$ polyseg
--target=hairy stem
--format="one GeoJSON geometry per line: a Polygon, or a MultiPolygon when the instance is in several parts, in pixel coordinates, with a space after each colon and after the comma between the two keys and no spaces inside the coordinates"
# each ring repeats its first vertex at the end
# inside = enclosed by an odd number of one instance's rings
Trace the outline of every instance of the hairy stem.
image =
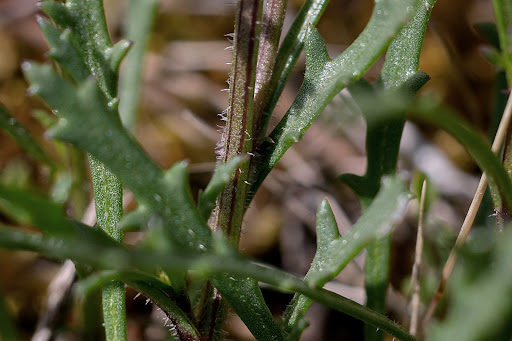
{"type": "MultiPolygon", "coordinates": [[[[262,0],[239,0],[235,25],[234,48],[232,60],[232,67],[230,77],[230,95],[228,107],[225,113],[226,123],[222,138],[223,145],[220,154],[219,161],[224,163],[238,156],[252,152],[252,129],[254,106],[254,92],[258,43],[257,37],[262,0]]],[[[224,231],[233,245],[238,246],[239,232],[245,207],[249,162],[244,162],[240,166],[235,175],[232,182],[224,189],[218,199],[213,221],[214,231],[224,231]]]]}
{"type": "MultiPolygon", "coordinates": [[[[256,67],[258,51],[258,35],[262,4],[263,0],[239,0],[237,4],[231,74],[229,79],[230,89],[230,94],[228,107],[224,114],[226,123],[222,137],[222,145],[219,157],[219,162],[225,163],[238,156],[252,152],[253,117],[254,107],[254,90],[256,78],[256,67]]],[[[224,233],[234,246],[238,245],[239,235],[244,213],[249,171],[250,160],[241,163],[232,180],[221,193],[217,201],[211,223],[214,231],[224,233]]],[[[220,331],[223,325],[226,313],[226,304],[217,289],[207,283],[203,295],[199,317],[202,325],[199,330],[210,340],[221,337],[220,331]]]]}
{"type": "Polygon", "coordinates": [[[272,75],[272,71],[274,67],[278,50],[279,41],[282,29],[287,0],[266,0],[263,11],[261,31],[256,72],[254,114],[253,135],[257,138],[261,135],[260,129],[264,129],[261,123],[263,111],[267,103],[271,96],[270,87],[272,75]]]}

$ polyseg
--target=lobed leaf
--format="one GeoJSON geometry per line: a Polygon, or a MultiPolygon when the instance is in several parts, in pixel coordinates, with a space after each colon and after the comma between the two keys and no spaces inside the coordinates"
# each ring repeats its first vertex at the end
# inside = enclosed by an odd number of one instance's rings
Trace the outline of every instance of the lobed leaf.
{"type": "Polygon", "coordinates": [[[32,234],[5,228],[0,228],[0,247],[10,249],[33,251],[61,259],[71,259],[100,269],[121,271],[125,269],[136,268],[146,271],[154,271],[156,265],[163,267],[172,268],[177,271],[193,269],[206,276],[221,273],[228,273],[241,278],[249,277],[268,284],[285,291],[297,291],[331,308],[348,314],[383,330],[404,341],[416,340],[399,325],[382,315],[343,297],[323,289],[313,288],[294,276],[273,267],[256,264],[240,257],[224,256],[211,253],[202,255],[173,250],[163,253],[157,253],[139,250],[129,250],[114,242],[109,246],[96,243],[93,231],[97,231],[107,238],[101,230],[87,228],[84,234],[78,234],[74,237],[68,236],[65,244],[54,238],[32,234]]]}
{"type": "Polygon", "coordinates": [[[366,27],[360,35],[342,54],[332,61],[328,57],[323,40],[315,29],[310,25],[307,32],[305,42],[306,64],[306,72],[304,81],[295,100],[285,116],[265,141],[261,144],[259,151],[262,155],[255,168],[255,178],[250,192],[254,193],[270,171],[276,164],[290,146],[299,141],[305,132],[333,97],[345,87],[360,78],[384,51],[393,37],[407,21],[407,7],[421,2],[416,0],[391,0],[389,1],[376,1],[372,16],[366,27]]]}
{"type": "MultiPolygon", "coordinates": [[[[335,260],[324,259],[327,254],[330,243],[340,238],[337,224],[329,202],[326,198],[320,205],[317,212],[317,221],[316,225],[317,237],[317,248],[316,253],[308,273],[308,275],[321,270],[321,264],[327,262],[335,260]]],[[[299,340],[301,334],[308,325],[304,318],[304,316],[311,303],[311,299],[301,294],[295,294],[280,320],[280,324],[282,328],[287,336],[287,340],[299,340]]],[[[313,285],[322,287],[322,283],[315,281],[313,285]]]]}
{"type": "Polygon", "coordinates": [[[304,46],[307,32],[310,26],[316,26],[320,18],[328,4],[330,0],[306,0],[297,14],[277,53],[275,64],[273,68],[268,91],[269,97],[263,111],[259,129],[259,133],[258,137],[263,137],[265,133],[271,116],[291,73],[304,46]]]}
{"type": "MultiPolygon", "coordinates": [[[[83,75],[83,63],[88,67],[87,75],[93,75],[97,80],[102,91],[110,101],[117,97],[117,71],[122,60],[130,48],[130,44],[126,41],[121,41],[114,45],[110,38],[105,20],[102,1],[91,1],[67,0],[64,4],[53,1],[43,1],[40,5],[42,10],[54,21],[66,42],[55,45],[54,49],[64,45],[68,47],[72,45],[73,49],[66,49],[72,53],[68,56],[73,57],[73,61],[64,64],[70,74],[78,74],[83,75]],[[81,61],[74,60],[77,51],[81,61]],[[70,69],[75,65],[79,69],[70,69]]],[[[56,42],[54,31],[49,38],[50,43],[56,42]]]]}
{"type": "MultiPolygon", "coordinates": [[[[344,236],[340,237],[334,216],[329,205],[326,200],[320,205],[317,215],[317,250],[311,266],[305,278],[305,282],[311,287],[321,287],[329,280],[333,278],[360,252],[369,244],[389,234],[394,226],[404,215],[410,196],[403,182],[396,178],[384,180],[381,190],[375,199],[358,221],[344,236]]],[[[282,326],[287,333],[293,333],[298,323],[303,317],[311,302],[310,298],[296,294],[283,316],[282,326]]]]}
{"type": "Polygon", "coordinates": [[[134,194],[140,205],[149,207],[160,216],[169,230],[168,236],[177,245],[196,248],[208,244],[211,233],[209,229],[199,216],[189,191],[185,163],[179,163],[166,173],[153,163],[131,135],[124,129],[114,108],[108,105],[107,101],[94,81],[90,79],[77,86],[59,77],[50,66],[31,64],[24,64],[24,72],[32,85],[33,92],[43,98],[55,111],[61,120],[49,131],[54,137],[73,144],[90,154],[108,167],[134,194]]]}
{"type": "Polygon", "coordinates": [[[411,76],[418,71],[419,59],[429,18],[435,4],[437,0],[426,0],[426,1],[418,3],[413,7],[408,7],[407,10],[413,14],[411,20],[394,39],[388,49],[383,67],[380,76],[384,88],[400,88],[409,80],[411,76]]]}
{"type": "Polygon", "coordinates": [[[49,57],[53,59],[77,82],[83,81],[90,75],[90,71],[80,55],[78,49],[74,44],[76,41],[74,34],[71,30],[65,30],[61,31],[48,21],[38,16],[37,20],[41,30],[48,41],[50,46],[49,57]]]}
{"type": "MultiPolygon", "coordinates": [[[[412,19],[393,40],[386,54],[386,58],[378,81],[374,87],[361,82],[352,86],[351,92],[361,108],[366,118],[372,115],[381,114],[386,111],[392,112],[398,108],[391,106],[377,106],[369,105],[368,101],[382,103],[384,98],[393,97],[399,97],[404,101],[404,105],[411,102],[417,92],[429,79],[428,75],[418,72],[419,58],[430,13],[436,0],[427,0],[408,7],[407,11],[413,13],[412,19]],[[362,99],[360,93],[365,94],[362,99]]],[[[383,176],[395,174],[398,158],[401,138],[405,120],[405,109],[396,111],[388,120],[377,122],[367,119],[366,149],[367,153],[367,169],[365,175],[359,176],[352,174],[345,174],[339,178],[350,186],[358,196],[364,211],[369,206],[379,190],[383,176]]],[[[367,297],[367,306],[381,313],[386,313],[386,295],[389,279],[391,255],[391,236],[383,236],[367,246],[366,253],[365,276],[365,285],[367,297]]],[[[383,340],[383,333],[367,325],[365,329],[365,340],[383,340]]]]}
{"type": "MultiPolygon", "coordinates": [[[[155,165],[127,131],[122,126],[114,107],[110,106],[94,81],[90,79],[77,86],[61,78],[48,66],[33,64],[24,64],[24,71],[34,93],[40,96],[54,109],[61,119],[51,130],[51,134],[57,138],[70,143],[87,152],[104,164],[130,189],[141,206],[150,207],[153,212],[160,217],[165,228],[166,236],[172,244],[193,252],[204,252],[212,247],[212,234],[196,207],[188,187],[187,167],[184,162],[177,163],[168,172],[163,172],[155,165]]],[[[248,310],[236,312],[244,315],[245,322],[251,325],[251,320],[258,321],[261,317],[269,325],[274,321],[257,287],[245,285],[246,290],[253,288],[251,304],[256,313],[267,315],[256,317],[248,310]]],[[[231,288],[225,281],[218,280],[216,284],[219,290],[226,293],[232,306],[243,306],[236,295],[229,295],[231,288]]],[[[181,283],[180,277],[174,277],[175,284],[181,283]]],[[[240,281],[241,286],[245,283],[240,281]]]]}
{"type": "Polygon", "coordinates": [[[376,122],[367,119],[366,149],[368,162],[365,176],[345,174],[339,178],[352,188],[358,196],[363,207],[367,207],[378,191],[382,176],[394,174],[398,157],[401,137],[405,120],[405,109],[416,93],[429,79],[428,75],[418,72],[419,58],[429,17],[436,0],[429,0],[407,8],[413,15],[410,23],[406,25],[390,44],[380,76],[379,81],[373,86],[361,80],[348,88],[366,117],[380,115],[386,110],[394,111],[400,108],[394,106],[372,105],[376,102],[381,102],[390,97],[397,97],[404,101],[401,111],[388,120],[376,122]]]}

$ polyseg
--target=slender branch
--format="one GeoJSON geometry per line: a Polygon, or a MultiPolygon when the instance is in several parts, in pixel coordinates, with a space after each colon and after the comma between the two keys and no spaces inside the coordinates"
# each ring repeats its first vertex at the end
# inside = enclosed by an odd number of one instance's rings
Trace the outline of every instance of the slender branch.
{"type": "MultiPolygon", "coordinates": [[[[482,201],[488,182],[487,175],[483,173],[473,199],[471,203],[454,246],[445,264],[436,293],[431,301],[422,321],[422,330],[431,318],[439,302],[444,294],[446,283],[452,271],[459,252],[461,248],[464,244],[470,231],[476,216],[479,207],[482,201]]],[[[512,95],[509,95],[508,101],[501,120],[491,149],[493,153],[497,154],[500,150],[508,130],[511,124],[512,116],[512,95]]]]}
{"type": "Polygon", "coordinates": [[[420,296],[419,270],[422,258],[423,240],[423,232],[425,209],[425,202],[427,187],[427,181],[424,180],[422,187],[419,210],[418,227],[415,252],[415,259],[412,271],[411,280],[412,295],[411,304],[411,319],[409,331],[412,335],[416,336],[418,329],[419,302],[420,296]]]}

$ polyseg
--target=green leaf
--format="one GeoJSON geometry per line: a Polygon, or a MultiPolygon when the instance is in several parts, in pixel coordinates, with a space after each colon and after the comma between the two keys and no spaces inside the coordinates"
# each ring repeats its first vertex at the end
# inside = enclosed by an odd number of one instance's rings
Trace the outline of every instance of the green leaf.
{"type": "Polygon", "coordinates": [[[272,315],[264,300],[263,296],[259,288],[257,280],[247,277],[243,277],[235,275],[227,275],[223,274],[209,277],[213,284],[215,285],[237,314],[242,320],[257,340],[282,340],[281,330],[272,315]]]}
{"type": "Polygon", "coordinates": [[[297,14],[278,51],[268,91],[270,97],[264,109],[259,129],[261,135],[265,134],[271,116],[292,71],[303,48],[307,32],[310,26],[316,26],[325,9],[329,3],[329,0],[306,0],[297,14]]]}
{"type": "MultiPolygon", "coordinates": [[[[125,40],[113,45],[109,35],[105,19],[102,0],[90,0],[86,1],[68,0],[62,5],[47,5],[46,13],[60,25],[60,35],[58,29],[41,20],[41,28],[46,34],[51,46],[50,53],[77,82],[85,81],[85,77],[94,76],[105,97],[108,98],[112,107],[117,106],[117,72],[122,59],[131,45],[125,40]],[[52,8],[56,10],[56,15],[52,15],[52,8]]],[[[121,243],[123,233],[116,227],[122,215],[122,185],[113,173],[93,156],[89,155],[95,198],[96,213],[99,226],[121,243]]],[[[124,286],[119,282],[115,282],[103,288],[102,296],[106,336],[106,340],[126,340],[127,336],[126,328],[125,295],[124,286]]],[[[88,105],[86,101],[81,105],[88,105]]]]}
{"type": "Polygon", "coordinates": [[[226,163],[218,164],[216,169],[211,179],[204,192],[199,194],[198,205],[198,210],[203,219],[207,221],[215,204],[217,198],[221,192],[233,178],[236,170],[243,161],[243,157],[235,157],[226,163]]]}
{"type": "MultiPolygon", "coordinates": [[[[375,102],[390,102],[385,99],[397,97],[404,101],[403,107],[412,100],[416,93],[429,79],[428,75],[418,72],[419,58],[429,17],[436,0],[430,0],[425,3],[421,2],[412,7],[408,7],[407,10],[414,13],[410,23],[397,35],[389,47],[379,81],[374,87],[362,80],[348,88],[361,108],[366,118],[380,114],[385,110],[392,112],[400,109],[396,106],[374,105],[375,102]]],[[[352,188],[358,196],[363,207],[367,207],[378,191],[382,176],[394,174],[395,172],[402,132],[405,121],[405,109],[402,108],[400,114],[393,115],[389,120],[377,122],[367,119],[366,149],[368,162],[366,174],[362,177],[350,174],[343,175],[339,178],[352,188]]]]}
{"type": "Polygon", "coordinates": [[[55,164],[49,157],[43,149],[26,128],[16,120],[16,118],[12,116],[4,106],[0,104],[0,128],[3,130],[16,140],[19,145],[30,155],[37,160],[46,164],[52,168],[55,168],[55,164]]]}
{"type": "MultiPolygon", "coordinates": [[[[327,281],[333,278],[361,251],[369,244],[389,234],[394,226],[404,215],[410,196],[403,182],[396,178],[384,180],[381,190],[373,202],[354,226],[344,236],[340,237],[334,216],[329,205],[326,200],[320,205],[317,215],[317,251],[311,266],[305,278],[305,282],[311,287],[321,288],[327,281]]],[[[302,295],[295,295],[291,304],[287,309],[281,323],[287,333],[292,333],[303,317],[312,300],[302,295]]]]}
{"type": "MultiPolygon", "coordinates": [[[[4,201],[26,214],[25,218],[27,222],[42,230],[47,235],[60,240],[60,243],[70,240],[72,246],[83,251],[90,247],[90,244],[95,244],[97,248],[114,248],[120,246],[113,239],[105,234],[102,230],[88,226],[64,216],[62,207],[39,195],[23,190],[10,188],[0,185],[0,200],[4,201]],[[86,242],[80,245],[82,239],[86,242]]],[[[59,243],[55,241],[52,243],[59,243]]]]}
{"type": "Polygon", "coordinates": [[[166,206],[171,208],[171,212],[164,215],[162,212],[157,211],[172,228],[171,233],[177,238],[190,244],[186,247],[204,251],[212,242],[212,236],[211,231],[206,224],[201,218],[192,197],[188,183],[187,165],[183,162],[179,162],[172,167],[165,175],[165,183],[169,189],[167,195],[162,200],[166,206]],[[167,221],[172,218],[172,222],[167,221]]]}
{"type": "Polygon", "coordinates": [[[55,236],[65,233],[66,226],[70,223],[63,217],[63,209],[62,205],[52,202],[40,194],[33,193],[17,188],[0,185],[0,199],[4,204],[6,203],[11,207],[15,208],[19,213],[17,219],[19,222],[36,226],[46,233],[55,236]]]}
{"type": "MultiPolygon", "coordinates": [[[[389,120],[376,122],[368,119],[369,116],[380,114],[387,111],[394,112],[398,108],[391,106],[373,106],[373,103],[384,103],[386,98],[401,98],[406,103],[410,103],[418,90],[429,80],[428,75],[418,72],[419,58],[424,38],[426,28],[435,0],[429,0],[407,7],[407,11],[413,14],[412,19],[393,40],[389,47],[379,80],[373,89],[367,84],[356,84],[351,88],[351,93],[359,104],[366,118],[367,128],[366,140],[367,160],[367,169],[364,176],[345,174],[339,178],[352,188],[358,196],[364,211],[368,207],[379,190],[382,176],[395,174],[403,128],[405,121],[405,109],[397,110],[389,120]]],[[[389,279],[389,266],[391,259],[391,236],[386,236],[367,246],[365,270],[365,283],[368,307],[382,313],[386,313],[386,295],[389,279]]],[[[365,340],[383,340],[383,334],[370,326],[365,326],[365,340]]]]}
{"type": "MultiPolygon", "coordinates": [[[[335,260],[324,259],[328,253],[330,243],[340,238],[337,224],[329,202],[325,199],[320,205],[317,212],[317,221],[316,225],[317,237],[317,248],[316,253],[310,268],[307,274],[312,274],[321,271],[321,264],[335,260]]],[[[280,324],[286,335],[288,335],[287,340],[299,340],[301,334],[308,324],[305,320],[304,316],[311,303],[311,299],[301,294],[295,294],[280,320],[280,324]]],[[[312,284],[318,287],[322,285],[320,281],[316,281],[312,284]]]]}
{"type": "Polygon", "coordinates": [[[46,20],[38,16],[37,20],[42,31],[50,45],[49,57],[53,59],[77,82],[83,81],[90,75],[90,71],[84,61],[82,60],[77,47],[72,43],[76,42],[76,38],[73,37],[74,33],[70,30],[59,31],[55,26],[46,20]]]}
{"type": "Polygon", "coordinates": [[[96,210],[97,224],[109,235],[122,244],[123,237],[121,231],[117,225],[121,218],[123,210],[122,207],[122,185],[112,172],[104,165],[92,156],[89,156],[89,162],[90,166],[94,192],[94,197],[96,210]]]}
{"type": "Polygon", "coordinates": [[[119,228],[125,231],[138,230],[140,227],[148,224],[152,217],[152,211],[145,206],[139,206],[134,210],[124,215],[118,224],[119,228]]]}
{"type": "Polygon", "coordinates": [[[108,238],[101,230],[87,228],[86,233],[77,234],[73,237],[68,236],[65,244],[54,238],[50,238],[5,228],[0,228],[0,248],[17,249],[37,252],[62,259],[69,258],[100,269],[120,271],[131,267],[153,272],[156,266],[182,271],[189,269],[193,269],[205,276],[220,273],[228,273],[241,278],[249,277],[271,285],[282,290],[299,292],[333,309],[346,313],[385,331],[401,340],[416,340],[400,326],[386,317],[343,297],[323,289],[311,288],[301,280],[292,275],[268,265],[263,266],[239,257],[217,255],[212,253],[202,255],[182,252],[177,250],[170,250],[165,253],[155,253],[138,250],[129,250],[112,241],[111,245],[98,244],[93,233],[97,232],[108,238]]]}
{"type": "Polygon", "coordinates": [[[426,331],[426,340],[432,341],[451,340],[457,339],[470,341],[485,340],[510,340],[511,332],[509,318],[512,307],[511,297],[512,293],[510,282],[512,278],[512,264],[510,260],[512,256],[512,235],[509,228],[495,240],[495,248],[491,250],[491,261],[482,265],[482,251],[486,248],[482,246],[483,238],[475,239],[478,244],[473,246],[473,256],[466,252],[465,256],[469,258],[458,267],[450,279],[448,289],[448,312],[443,320],[432,324],[426,331]]]}
{"type": "Polygon", "coordinates": [[[423,99],[414,104],[413,110],[407,116],[412,120],[433,125],[444,130],[455,138],[466,150],[478,165],[482,171],[486,173],[488,177],[492,178],[500,192],[499,194],[503,200],[505,205],[509,210],[512,209],[512,183],[498,157],[492,152],[488,143],[465,122],[461,119],[457,118],[449,109],[441,107],[435,101],[427,99],[423,99]]]}
{"type": "Polygon", "coordinates": [[[120,97],[119,110],[123,124],[128,130],[133,131],[139,106],[140,92],[140,88],[142,84],[142,71],[144,63],[144,54],[149,43],[150,33],[155,20],[159,1],[155,0],[130,0],[128,8],[128,18],[125,25],[125,38],[135,43],[126,57],[119,81],[119,99],[120,97]]]}
{"type": "Polygon", "coordinates": [[[153,276],[151,276],[139,271],[133,270],[131,271],[105,271],[94,274],[79,282],[78,283],[77,291],[79,295],[85,296],[89,295],[92,291],[97,290],[109,283],[113,281],[121,281],[141,293],[162,309],[166,314],[169,319],[169,323],[167,326],[173,327],[175,332],[181,339],[192,340],[200,340],[200,335],[187,313],[179,307],[175,301],[179,300],[179,293],[175,291],[172,287],[164,283],[153,276]]]}
{"type": "MultiPolygon", "coordinates": [[[[41,9],[60,27],[60,32],[65,34],[63,38],[68,40],[67,45],[71,44],[77,49],[81,59],[87,66],[89,71],[88,74],[93,75],[97,79],[99,86],[104,94],[109,100],[113,100],[117,95],[117,72],[121,60],[127,52],[130,46],[126,41],[122,41],[114,45],[111,41],[105,19],[102,1],[98,0],[90,1],[68,0],[63,4],[52,1],[45,1],[41,3],[41,9]],[[66,31],[71,31],[72,35],[63,33],[66,31]]],[[[72,71],[70,73],[75,74],[82,71],[76,70],[72,71]]],[[[77,66],[82,67],[82,62],[77,66]]]]}
{"type": "MultiPolygon", "coordinates": [[[[144,269],[154,269],[160,266],[165,269],[185,270],[192,266],[190,260],[194,259],[193,254],[180,252],[183,257],[181,260],[168,258],[174,251],[166,250],[166,255],[149,253],[145,251],[128,253],[128,251],[108,237],[100,229],[92,229],[62,217],[62,213],[56,212],[51,214],[56,224],[63,230],[54,235],[60,236],[65,242],[16,233],[5,230],[0,230],[0,245],[11,248],[22,248],[43,253],[61,258],[70,258],[83,263],[102,268],[125,269],[131,264],[137,268],[144,269]]],[[[268,339],[269,334],[278,339],[279,331],[265,305],[254,280],[246,279],[247,273],[242,272],[243,276],[217,275],[211,279],[234,308],[248,324],[255,335],[263,339],[268,339]],[[257,330],[262,323],[268,328],[257,330]]],[[[230,263],[236,259],[231,255],[214,266],[210,264],[204,265],[203,260],[196,259],[198,269],[207,269],[208,273],[217,273],[214,268],[224,263],[230,263]]],[[[21,205],[30,206],[25,201],[33,197],[25,193],[17,197],[21,205]]],[[[43,209],[38,215],[37,219],[43,219],[48,213],[47,207],[40,205],[43,209]]],[[[37,221],[39,226],[44,226],[51,223],[37,221]]],[[[212,257],[211,252],[206,259],[212,257]]],[[[0,192],[4,198],[4,193],[0,192]]],[[[41,200],[40,204],[45,202],[41,200]]]]}
{"type": "Polygon", "coordinates": [[[418,72],[419,58],[423,43],[426,29],[429,18],[433,8],[437,0],[426,0],[426,1],[418,3],[413,7],[408,7],[407,10],[413,14],[411,21],[402,30],[395,38],[387,51],[384,65],[380,75],[384,88],[400,88],[410,79],[411,75],[418,72]]]}
{"type": "MultiPolygon", "coordinates": [[[[391,175],[395,173],[402,131],[405,121],[405,110],[396,111],[396,107],[391,105],[387,106],[381,103],[386,103],[385,99],[389,97],[396,98],[398,90],[391,91],[381,90],[375,87],[363,80],[361,80],[349,87],[351,93],[353,97],[360,106],[364,114],[367,123],[366,136],[367,166],[366,173],[362,176],[351,174],[343,174],[338,178],[348,185],[357,195],[363,208],[368,207],[379,190],[382,177],[386,175],[391,175]],[[386,120],[373,120],[370,118],[379,115],[383,115],[384,112],[394,113],[386,120]],[[381,105],[374,105],[377,101],[381,105]]],[[[410,99],[402,96],[404,103],[408,103],[410,99]]]]}
{"type": "Polygon", "coordinates": [[[384,51],[400,28],[407,22],[407,7],[421,2],[416,0],[391,0],[389,1],[376,1],[372,17],[366,27],[360,35],[342,54],[332,61],[327,58],[323,41],[316,30],[310,25],[307,32],[305,42],[306,64],[306,73],[304,81],[295,100],[285,116],[270,135],[268,139],[261,144],[259,151],[262,155],[255,168],[256,179],[252,179],[251,193],[254,194],[266,176],[284,154],[289,147],[297,142],[333,97],[345,87],[360,78],[384,51]]]}
{"type": "MultiPolygon", "coordinates": [[[[41,66],[34,64],[24,64],[24,72],[35,88],[34,92],[40,96],[55,109],[61,118],[58,123],[51,131],[55,137],[74,144],[92,155],[108,167],[133,193],[140,205],[150,207],[154,213],[160,217],[165,228],[165,235],[174,245],[196,252],[206,252],[212,243],[211,231],[197,210],[188,185],[187,166],[183,162],[175,164],[169,171],[164,173],[154,164],[122,126],[113,108],[109,107],[104,97],[94,81],[88,80],[77,87],[57,76],[49,66],[41,66]],[[38,85],[46,84],[45,88],[38,85]]],[[[257,311],[262,313],[267,309],[267,315],[271,317],[262,298],[256,301],[260,289],[252,288],[259,291],[254,293],[252,304],[260,307],[257,311]]],[[[237,306],[237,296],[228,297],[232,306],[237,306]]],[[[222,287],[223,281],[216,282],[222,292],[229,290],[222,287]]],[[[179,277],[173,277],[174,281],[178,281],[179,277]]],[[[264,320],[271,321],[266,316],[264,320]]]]}
{"type": "Polygon", "coordinates": [[[133,193],[140,205],[150,207],[161,218],[168,231],[168,237],[177,245],[198,250],[210,244],[211,232],[197,211],[188,186],[187,168],[185,163],[178,163],[165,173],[153,162],[121,124],[115,108],[111,107],[94,81],[90,80],[76,86],[58,76],[48,65],[24,64],[24,71],[31,84],[34,93],[40,96],[53,108],[61,119],[50,131],[54,137],[73,144],[92,155],[111,170],[133,193]]]}

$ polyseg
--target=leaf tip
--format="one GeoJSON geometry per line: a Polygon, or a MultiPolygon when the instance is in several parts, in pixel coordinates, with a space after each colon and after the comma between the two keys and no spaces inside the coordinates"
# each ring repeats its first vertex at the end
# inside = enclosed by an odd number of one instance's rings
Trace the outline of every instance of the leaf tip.
{"type": "MultiPolygon", "coordinates": [[[[313,25],[309,24],[306,32],[305,39],[304,51],[306,56],[306,71],[314,74],[315,75],[322,71],[327,63],[331,61],[327,51],[325,43],[322,37],[318,31],[313,25]]],[[[316,77],[312,76],[311,78],[313,79],[316,77]]]]}
{"type": "Polygon", "coordinates": [[[316,225],[317,235],[317,244],[320,245],[330,242],[340,237],[335,217],[330,204],[326,197],[321,203],[318,208],[317,213],[317,221],[316,225]]]}

